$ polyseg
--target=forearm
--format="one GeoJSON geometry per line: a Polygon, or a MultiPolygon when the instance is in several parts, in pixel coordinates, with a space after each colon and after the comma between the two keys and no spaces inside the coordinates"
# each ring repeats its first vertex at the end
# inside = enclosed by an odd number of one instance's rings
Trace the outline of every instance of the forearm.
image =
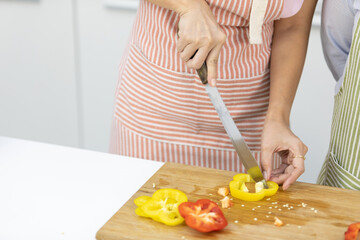
{"type": "Polygon", "coordinates": [[[275,118],[289,124],[289,118],[291,109],[298,85],[301,75],[305,58],[307,46],[307,38],[301,34],[300,34],[295,31],[288,34],[283,34],[274,37],[272,48],[272,51],[270,67],[270,97],[268,115],[267,117],[273,119],[275,118]]]}
{"type": "Polygon", "coordinates": [[[311,20],[316,2],[314,0],[315,4],[308,6],[302,6],[306,8],[299,16],[292,17],[296,19],[286,19],[277,21],[275,25],[272,48],[272,52],[270,64],[270,98],[267,119],[281,121],[286,124],[289,124],[289,119],[292,105],[297,89],[305,60],[311,24],[311,20]]]}

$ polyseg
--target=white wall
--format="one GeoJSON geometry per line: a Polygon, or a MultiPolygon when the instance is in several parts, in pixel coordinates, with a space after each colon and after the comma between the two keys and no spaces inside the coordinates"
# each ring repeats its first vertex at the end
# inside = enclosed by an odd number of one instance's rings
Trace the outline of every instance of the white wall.
{"type": "Polygon", "coordinates": [[[110,131],[110,127],[113,111],[115,87],[118,77],[118,68],[122,54],[131,30],[136,11],[110,8],[104,6],[104,1],[94,0],[77,0],[77,17],[79,33],[79,48],[81,76],[81,96],[83,123],[81,127],[83,131],[83,143],[85,148],[101,151],[108,151],[109,147],[110,131]]]}
{"type": "Polygon", "coordinates": [[[326,155],[328,148],[330,136],[331,122],[334,100],[333,98],[334,94],[335,82],[331,74],[326,65],[322,52],[320,37],[320,27],[313,27],[311,32],[310,39],[305,66],[301,80],[293,106],[291,117],[291,126],[296,135],[298,135],[309,148],[305,165],[306,169],[305,172],[299,180],[314,183],[316,179],[326,155]]]}
{"type": "Polygon", "coordinates": [[[78,129],[77,102],[74,55],[72,5],[72,0],[48,0],[34,1],[0,1],[0,135],[29,139],[65,145],[78,146],[78,129]]]}
{"type": "MultiPolygon", "coordinates": [[[[132,26],[136,11],[105,7],[103,0],[40,0],[38,1],[0,1],[0,135],[37,140],[107,152],[109,143],[110,129],[114,100],[114,92],[118,74],[118,65],[132,26]]],[[[318,27],[312,28],[308,54],[303,75],[293,107],[291,122],[293,130],[309,147],[306,163],[306,173],[301,177],[301,181],[314,182],[328,148],[333,101],[334,83],[323,58],[318,27]]]]}

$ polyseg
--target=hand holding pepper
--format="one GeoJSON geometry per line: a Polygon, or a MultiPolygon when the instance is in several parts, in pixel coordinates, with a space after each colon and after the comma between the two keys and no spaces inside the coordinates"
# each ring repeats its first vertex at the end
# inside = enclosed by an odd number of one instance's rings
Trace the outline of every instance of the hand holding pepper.
{"type": "Polygon", "coordinates": [[[285,190],[299,178],[305,171],[304,162],[305,157],[304,157],[308,150],[307,146],[296,136],[292,132],[287,124],[272,120],[267,119],[265,122],[262,136],[261,151],[261,160],[262,166],[266,173],[267,179],[283,185],[283,190],[285,190]],[[278,153],[283,161],[279,167],[279,168],[272,170],[273,153],[278,153]]]}

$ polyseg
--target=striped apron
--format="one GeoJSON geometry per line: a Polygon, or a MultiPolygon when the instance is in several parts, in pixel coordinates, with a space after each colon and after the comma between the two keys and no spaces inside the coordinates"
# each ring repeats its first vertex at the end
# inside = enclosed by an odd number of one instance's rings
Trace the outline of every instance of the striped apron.
{"type": "Polygon", "coordinates": [[[334,110],[332,124],[331,137],[329,150],[318,179],[319,184],[343,188],[360,190],[360,21],[358,21],[356,29],[354,33],[343,83],[338,94],[335,97],[334,110]]]}
{"type": "MultiPolygon", "coordinates": [[[[131,37],[120,66],[120,78],[116,89],[116,99],[110,149],[112,153],[128,156],[165,162],[166,161],[242,172],[245,171],[199,78],[195,70],[186,67],[176,49],[176,31],[179,18],[175,12],[157,6],[147,1],[141,0],[131,37]]],[[[218,23],[227,36],[227,40],[223,47],[219,57],[217,87],[231,115],[256,159],[260,161],[261,136],[269,99],[269,63],[274,21],[280,17],[284,0],[265,0],[267,7],[259,10],[264,12],[260,25],[256,21],[249,31],[249,23],[254,16],[251,10],[254,5],[252,0],[210,0],[208,3],[218,23]],[[253,40],[254,44],[250,44],[249,38],[253,34],[253,40]]],[[[280,159],[277,155],[274,159],[274,167],[279,167],[280,159]]]]}

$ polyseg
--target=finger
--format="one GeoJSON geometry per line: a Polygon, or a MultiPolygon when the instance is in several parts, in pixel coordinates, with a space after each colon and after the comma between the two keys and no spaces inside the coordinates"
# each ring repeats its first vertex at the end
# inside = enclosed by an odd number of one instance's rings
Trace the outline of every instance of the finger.
{"type": "Polygon", "coordinates": [[[289,176],[283,184],[283,190],[285,190],[289,188],[291,184],[292,184],[303,174],[305,170],[304,165],[304,159],[300,158],[292,158],[294,156],[304,156],[307,152],[307,147],[299,138],[297,142],[292,144],[292,145],[289,149],[291,153],[289,157],[290,158],[292,163],[291,163],[294,169],[295,170],[291,171],[289,176]]]}
{"type": "Polygon", "coordinates": [[[290,157],[297,156],[305,156],[308,150],[307,146],[298,138],[296,137],[295,141],[292,141],[292,142],[289,147],[290,154],[289,155],[290,157]]]}
{"type": "Polygon", "coordinates": [[[187,45],[180,54],[181,59],[185,62],[186,62],[194,55],[198,48],[197,44],[191,43],[187,45]]]}
{"type": "Polygon", "coordinates": [[[211,50],[206,60],[208,71],[208,79],[207,79],[210,85],[210,86],[215,87],[216,83],[217,76],[218,60],[221,50],[222,46],[223,45],[219,46],[219,45],[217,46],[211,50]]]}
{"type": "Polygon", "coordinates": [[[198,49],[198,50],[193,58],[187,61],[187,65],[189,68],[200,69],[203,64],[205,61],[207,57],[209,52],[209,48],[207,47],[202,47],[198,49]]]}
{"type": "Polygon", "coordinates": [[[180,37],[178,40],[177,45],[177,50],[179,53],[183,52],[183,51],[187,45],[188,45],[192,42],[191,39],[188,38],[188,37],[182,36],[184,37],[180,37]]]}
{"type": "Polygon", "coordinates": [[[265,175],[266,180],[270,180],[269,179],[272,173],[272,163],[273,151],[270,150],[270,148],[265,147],[261,149],[261,163],[262,167],[266,174],[265,175]]]}
{"type": "Polygon", "coordinates": [[[272,175],[277,175],[283,173],[284,173],[285,169],[290,165],[287,164],[282,164],[279,166],[280,167],[272,170],[272,175]]]}
{"type": "Polygon", "coordinates": [[[271,176],[270,180],[277,183],[278,184],[283,184],[290,175],[289,173],[284,173],[280,174],[271,176]]]}
{"type": "Polygon", "coordinates": [[[304,160],[302,159],[294,159],[293,163],[294,169],[290,174],[288,178],[286,180],[283,185],[283,190],[285,190],[290,187],[290,185],[294,183],[304,172],[305,171],[304,164],[304,160]]]}

